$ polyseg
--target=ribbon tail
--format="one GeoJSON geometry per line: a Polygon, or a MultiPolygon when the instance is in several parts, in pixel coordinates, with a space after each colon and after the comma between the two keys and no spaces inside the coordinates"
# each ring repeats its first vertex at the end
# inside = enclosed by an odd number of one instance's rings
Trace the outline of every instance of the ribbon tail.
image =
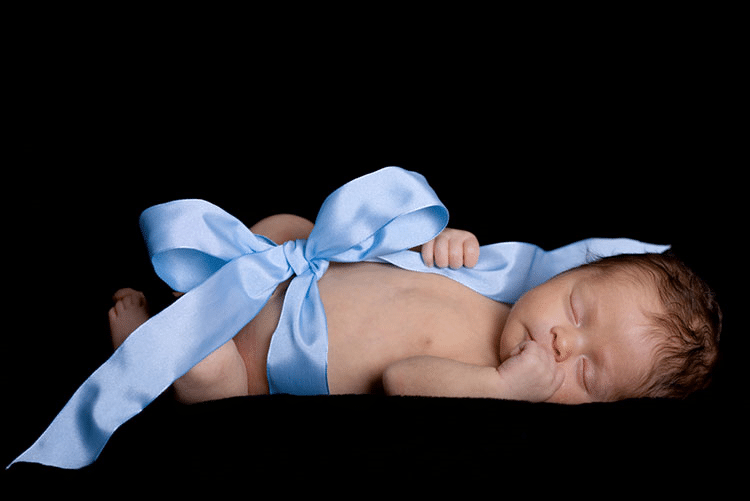
{"type": "Polygon", "coordinates": [[[668,249],[670,245],[658,245],[625,238],[591,238],[572,243],[563,247],[547,251],[533,244],[518,242],[505,242],[482,246],[480,250],[480,258],[476,267],[458,269],[427,267],[423,262],[420,254],[412,251],[404,251],[383,256],[370,260],[377,262],[386,262],[407,270],[441,275],[456,281],[487,297],[499,302],[513,304],[526,292],[567,270],[574,268],[600,258],[621,254],[662,253],[668,249]]]}
{"type": "Polygon", "coordinates": [[[93,462],[117,428],[142,410],[175,381],[213,351],[228,341],[262,309],[279,283],[292,274],[285,267],[261,266],[252,254],[230,262],[202,284],[183,296],[173,304],[134,331],[111,357],[85,381],[37,441],[13,462],[33,462],[69,469],[81,468],[93,462]]]}
{"type": "Polygon", "coordinates": [[[285,393],[300,395],[317,395],[329,393],[327,373],[328,361],[328,341],[327,320],[316,279],[311,272],[293,279],[287,291],[277,330],[272,337],[267,357],[267,375],[270,394],[285,393]]]}

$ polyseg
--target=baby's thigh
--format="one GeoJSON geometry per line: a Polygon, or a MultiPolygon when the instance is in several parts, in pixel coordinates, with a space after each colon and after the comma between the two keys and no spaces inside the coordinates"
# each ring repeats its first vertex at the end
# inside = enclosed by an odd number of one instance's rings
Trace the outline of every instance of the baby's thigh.
{"type": "Polygon", "coordinates": [[[189,404],[240,396],[248,395],[248,378],[244,361],[241,356],[234,341],[230,340],[210,354],[196,365],[187,373],[172,384],[178,401],[189,404]]]}
{"type": "Polygon", "coordinates": [[[269,393],[269,389],[266,372],[266,362],[268,350],[270,346],[270,335],[264,335],[266,329],[259,328],[259,323],[263,325],[265,318],[261,313],[252,322],[247,325],[235,336],[234,341],[237,351],[243,362],[247,380],[247,395],[260,395],[269,393]]]}
{"type": "Polygon", "coordinates": [[[286,290],[289,284],[290,279],[278,286],[266,304],[250,323],[243,327],[234,338],[238,351],[244,362],[246,369],[248,385],[248,391],[249,395],[265,394],[269,392],[267,377],[267,358],[272,336],[278,325],[286,290]]]}

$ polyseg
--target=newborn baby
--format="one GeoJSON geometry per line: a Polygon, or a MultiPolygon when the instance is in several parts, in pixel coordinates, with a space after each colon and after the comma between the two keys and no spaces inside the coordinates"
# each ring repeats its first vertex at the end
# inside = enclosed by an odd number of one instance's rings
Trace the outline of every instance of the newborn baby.
{"type": "MultiPolygon", "coordinates": [[[[332,263],[318,283],[328,325],[328,386],[331,394],[383,392],[387,394],[495,398],[572,404],[638,397],[683,397],[707,385],[718,353],[721,312],[709,288],[677,259],[661,254],[627,254],[607,258],[569,270],[528,291],[513,305],[496,302],[445,276],[406,270],[385,263],[332,263]]],[[[185,403],[269,393],[266,365],[270,342],[279,320],[289,280],[278,286],[266,306],[234,337],[173,383],[176,398],[185,403]]],[[[479,244],[474,234],[447,228],[434,239],[418,248],[426,265],[451,268],[474,267],[479,260],[479,244]]],[[[149,315],[144,295],[132,289],[121,289],[114,295],[115,305],[109,312],[112,340],[116,349],[149,315]]],[[[314,223],[293,215],[275,215],[262,220],[250,228],[253,233],[265,236],[277,243],[308,238],[314,223]]]]}
{"type": "Polygon", "coordinates": [[[115,353],[82,384],[35,443],[15,460],[77,469],[94,461],[113,432],[171,385],[178,400],[189,403],[246,395],[285,393],[300,395],[359,393],[494,398],[571,404],[639,397],[683,397],[708,385],[717,357],[722,314],[709,288],[677,259],[661,254],[667,247],[625,239],[587,239],[550,251],[523,242],[503,242],[481,247],[472,233],[446,228],[449,213],[422,175],[392,166],[352,180],[326,197],[314,223],[293,215],[274,215],[249,228],[219,207],[202,200],[179,200],[147,208],[141,215],[141,227],[156,274],[183,297],[150,319],[144,294],[131,289],[119,289],[109,316],[115,353]],[[589,263],[591,253],[608,257],[589,263]]]}

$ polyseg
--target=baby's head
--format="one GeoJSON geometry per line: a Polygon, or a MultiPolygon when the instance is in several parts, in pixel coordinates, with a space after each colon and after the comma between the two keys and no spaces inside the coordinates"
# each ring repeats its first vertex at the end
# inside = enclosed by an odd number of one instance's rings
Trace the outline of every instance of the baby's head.
{"type": "Polygon", "coordinates": [[[713,293],[708,286],[679,260],[669,255],[651,254],[629,254],[605,258],[565,272],[526,293],[512,308],[500,340],[500,358],[504,361],[519,343],[531,339],[549,350],[565,373],[563,385],[549,401],[565,403],[579,403],[643,397],[665,397],[682,398],[707,386],[718,357],[718,344],[721,327],[721,311],[713,293]]]}

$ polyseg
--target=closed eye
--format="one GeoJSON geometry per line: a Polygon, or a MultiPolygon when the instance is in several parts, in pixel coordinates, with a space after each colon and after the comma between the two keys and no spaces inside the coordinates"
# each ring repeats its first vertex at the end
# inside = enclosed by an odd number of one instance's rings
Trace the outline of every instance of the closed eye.
{"type": "Polygon", "coordinates": [[[570,306],[571,311],[575,326],[581,325],[580,324],[577,312],[575,308],[573,298],[573,294],[571,293],[569,298],[570,306]]]}
{"type": "Polygon", "coordinates": [[[581,385],[588,394],[590,394],[589,385],[587,384],[586,371],[586,363],[587,363],[585,358],[582,358],[582,360],[580,366],[580,379],[581,385]]]}

